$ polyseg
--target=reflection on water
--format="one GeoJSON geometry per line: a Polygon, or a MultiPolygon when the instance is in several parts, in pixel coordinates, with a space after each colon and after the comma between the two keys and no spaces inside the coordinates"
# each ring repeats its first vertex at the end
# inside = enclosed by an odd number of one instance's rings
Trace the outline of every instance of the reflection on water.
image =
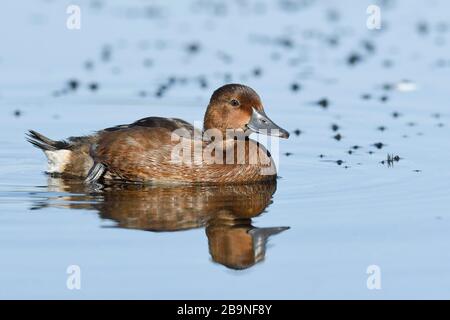
{"type": "Polygon", "coordinates": [[[138,229],[156,232],[177,231],[205,227],[211,256],[214,261],[232,269],[243,269],[248,268],[263,260],[265,256],[266,244],[269,237],[285,230],[290,227],[279,227],[259,228],[252,225],[252,218],[259,216],[272,202],[272,197],[276,190],[276,182],[246,185],[222,186],[148,186],[125,184],[106,186],[100,190],[93,190],[81,183],[62,179],[50,178],[48,185],[49,191],[70,193],[66,196],[51,196],[33,203],[33,209],[52,207],[75,209],[92,209],[97,211],[101,218],[114,220],[120,228],[138,229]]]}

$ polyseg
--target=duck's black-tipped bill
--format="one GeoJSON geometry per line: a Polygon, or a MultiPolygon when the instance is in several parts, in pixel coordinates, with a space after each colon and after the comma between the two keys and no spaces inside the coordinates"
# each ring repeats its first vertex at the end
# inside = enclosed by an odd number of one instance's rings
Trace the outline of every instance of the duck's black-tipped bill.
{"type": "Polygon", "coordinates": [[[288,131],[282,128],[276,124],[267,116],[263,110],[260,111],[253,108],[253,112],[250,120],[248,124],[247,123],[247,128],[256,133],[274,136],[287,139],[290,135],[288,131]]]}

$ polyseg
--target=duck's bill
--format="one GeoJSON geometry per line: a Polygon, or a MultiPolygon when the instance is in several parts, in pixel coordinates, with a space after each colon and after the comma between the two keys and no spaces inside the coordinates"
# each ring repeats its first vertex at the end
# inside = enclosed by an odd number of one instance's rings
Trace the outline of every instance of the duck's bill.
{"type": "Polygon", "coordinates": [[[250,120],[248,124],[247,123],[247,128],[256,133],[257,133],[285,138],[289,138],[289,132],[275,124],[265,113],[264,111],[260,111],[253,108],[253,112],[250,120]]]}

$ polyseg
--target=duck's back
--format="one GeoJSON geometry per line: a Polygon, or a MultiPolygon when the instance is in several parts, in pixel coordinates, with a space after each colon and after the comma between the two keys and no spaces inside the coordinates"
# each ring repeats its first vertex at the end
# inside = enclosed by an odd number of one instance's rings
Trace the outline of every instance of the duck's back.
{"type": "Polygon", "coordinates": [[[100,137],[107,133],[119,132],[125,130],[142,127],[149,128],[160,128],[165,131],[173,131],[179,129],[193,134],[195,129],[192,125],[185,121],[180,119],[173,119],[158,117],[149,117],[141,119],[130,124],[125,124],[107,128],[90,135],[80,136],[73,136],[63,140],[54,140],[50,139],[36,131],[30,130],[27,136],[27,140],[35,146],[43,151],[48,160],[48,168],[46,172],[53,176],[60,176],[70,178],[85,178],[92,167],[94,163],[91,156],[91,147],[96,145],[100,137]]]}

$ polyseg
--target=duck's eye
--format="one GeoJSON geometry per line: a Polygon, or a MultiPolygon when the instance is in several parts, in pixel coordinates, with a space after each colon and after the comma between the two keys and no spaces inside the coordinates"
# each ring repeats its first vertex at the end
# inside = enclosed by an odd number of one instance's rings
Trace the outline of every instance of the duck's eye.
{"type": "Polygon", "coordinates": [[[234,99],[230,101],[230,104],[235,107],[239,106],[240,104],[238,100],[234,99]]]}

